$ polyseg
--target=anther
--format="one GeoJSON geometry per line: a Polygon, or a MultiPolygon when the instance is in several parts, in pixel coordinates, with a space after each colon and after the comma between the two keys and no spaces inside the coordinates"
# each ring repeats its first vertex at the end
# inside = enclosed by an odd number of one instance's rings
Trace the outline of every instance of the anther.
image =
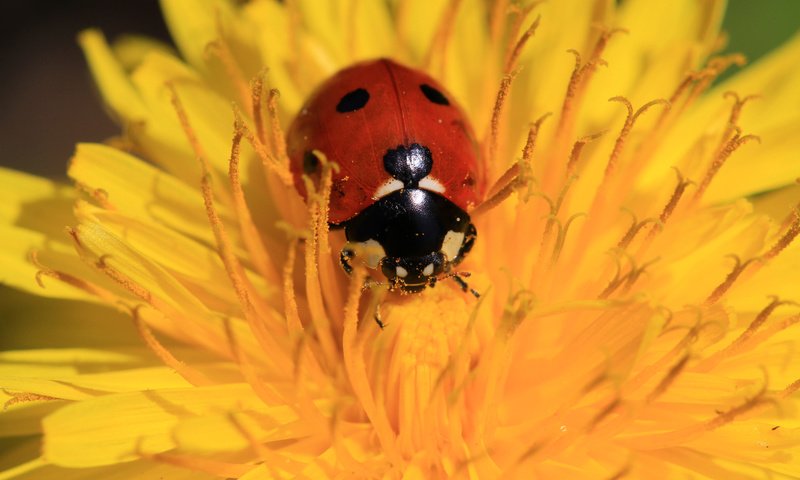
{"type": "Polygon", "coordinates": [[[623,104],[627,110],[627,116],[622,128],[617,138],[606,166],[605,173],[606,178],[610,176],[615,170],[623,149],[624,144],[632,129],[637,119],[645,112],[655,105],[666,105],[669,109],[669,102],[664,99],[655,99],[645,104],[634,112],[632,104],[626,97],[620,96],[609,98],[609,102],[618,102],[623,104]]]}
{"type": "Polygon", "coordinates": [[[262,106],[262,98],[264,83],[268,70],[265,67],[251,82],[251,108],[255,131],[256,135],[260,142],[264,143],[266,140],[266,134],[263,123],[262,106]]]}
{"type": "Polygon", "coordinates": [[[694,197],[694,201],[698,201],[702,196],[713,179],[724,164],[733,152],[746,143],[753,140],[760,142],[760,137],[753,135],[746,135],[742,136],[739,128],[734,126],[735,132],[732,138],[722,145],[708,169],[703,179],[700,183],[694,197]]]}
{"type": "Polygon", "coordinates": [[[581,137],[574,143],[569,158],[567,165],[567,175],[572,176],[575,172],[583,149],[586,144],[600,137],[605,134],[605,130],[594,134],[581,137]]]}
{"type": "Polygon", "coordinates": [[[733,269],[728,274],[723,282],[714,289],[705,302],[707,305],[711,305],[717,302],[732,286],[745,270],[745,269],[756,261],[762,261],[762,258],[756,257],[743,262],[741,260],[737,255],[731,255],[735,263],[733,269]]]}
{"type": "MultiPolygon", "coordinates": [[[[515,72],[511,72],[504,75],[502,79],[496,96],[488,131],[484,136],[483,144],[484,150],[484,157],[487,161],[484,163],[495,164],[494,160],[498,142],[501,118],[504,108],[506,99],[509,93],[512,82],[516,74],[515,72]]],[[[484,171],[482,165],[484,162],[480,162],[478,174],[480,178],[485,178],[487,172],[484,171]]]]}
{"type": "Polygon", "coordinates": [[[784,249],[789,246],[792,242],[800,233],[800,213],[796,209],[792,214],[794,219],[788,228],[781,237],[769,251],[761,257],[765,260],[769,260],[775,257],[784,249]]]}

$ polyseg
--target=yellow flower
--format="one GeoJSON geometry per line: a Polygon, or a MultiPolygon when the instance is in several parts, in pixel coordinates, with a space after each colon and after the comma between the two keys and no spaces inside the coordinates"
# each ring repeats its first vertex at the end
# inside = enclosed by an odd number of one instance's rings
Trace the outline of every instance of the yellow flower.
{"type": "Polygon", "coordinates": [[[468,0],[366,2],[163,0],[163,10],[180,53],[146,39],[128,37],[110,46],[98,31],[86,31],[79,37],[103,99],[124,133],[105,144],[80,144],[68,169],[76,189],[2,170],[2,282],[52,299],[35,302],[25,293],[8,299],[0,367],[2,478],[649,478],[795,478],[800,475],[799,371],[800,215],[797,210],[800,142],[800,37],[726,83],[713,87],[715,77],[741,58],[717,57],[723,1],[527,2],[468,0]],[[462,103],[480,136],[488,178],[499,181],[474,216],[481,237],[463,267],[482,296],[478,301],[446,282],[415,296],[389,296],[381,305],[385,330],[371,320],[378,294],[361,293],[362,268],[349,281],[337,265],[341,234],[327,231],[325,187],[305,206],[291,184],[281,132],[313,88],[340,67],[385,55],[436,75],[462,103]]]}

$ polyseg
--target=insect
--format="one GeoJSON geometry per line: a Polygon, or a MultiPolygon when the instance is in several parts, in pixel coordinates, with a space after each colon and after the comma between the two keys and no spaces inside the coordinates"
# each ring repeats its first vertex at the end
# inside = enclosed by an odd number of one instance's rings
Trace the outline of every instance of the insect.
{"type": "Polygon", "coordinates": [[[340,264],[349,275],[355,261],[363,262],[368,268],[382,271],[391,290],[407,293],[419,292],[443,278],[453,277],[466,292],[467,283],[453,270],[471,250],[478,234],[467,212],[480,199],[479,183],[476,177],[479,147],[463,113],[446,91],[430,76],[387,59],[379,59],[354,65],[339,72],[322,84],[311,96],[293,122],[287,133],[287,148],[296,187],[302,195],[306,195],[303,174],[319,182],[322,165],[315,151],[323,152],[329,160],[339,165],[332,178],[329,218],[331,228],[343,228],[348,242],[340,253],[340,264]]]}

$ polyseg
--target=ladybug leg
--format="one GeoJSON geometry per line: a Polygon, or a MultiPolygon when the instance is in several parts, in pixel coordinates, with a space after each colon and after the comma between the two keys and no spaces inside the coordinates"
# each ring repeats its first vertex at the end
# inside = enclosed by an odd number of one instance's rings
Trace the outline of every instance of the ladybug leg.
{"type": "Polygon", "coordinates": [[[451,277],[458,283],[464,293],[469,292],[477,298],[480,298],[480,294],[474,289],[469,287],[468,283],[460,276],[456,274],[451,277]]]}
{"type": "Polygon", "coordinates": [[[341,250],[340,255],[340,264],[345,272],[349,275],[352,273],[353,269],[352,265],[350,263],[350,259],[354,257],[355,253],[351,250],[346,248],[341,250]]]}
{"type": "Polygon", "coordinates": [[[380,304],[377,304],[375,308],[374,319],[374,320],[382,331],[384,329],[386,325],[383,323],[380,312],[380,304]]]}

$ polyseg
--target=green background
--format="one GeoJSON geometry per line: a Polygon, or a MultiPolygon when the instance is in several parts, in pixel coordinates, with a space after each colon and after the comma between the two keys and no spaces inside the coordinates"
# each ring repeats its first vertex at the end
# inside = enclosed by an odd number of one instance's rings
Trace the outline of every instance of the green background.
{"type": "MultiPolygon", "coordinates": [[[[759,57],[772,50],[800,30],[800,0],[729,0],[729,4],[723,24],[723,30],[729,33],[729,44],[725,51],[729,53],[734,52],[743,53],[751,63],[759,57]]],[[[735,71],[728,71],[725,76],[733,75],[735,71]]]]}

